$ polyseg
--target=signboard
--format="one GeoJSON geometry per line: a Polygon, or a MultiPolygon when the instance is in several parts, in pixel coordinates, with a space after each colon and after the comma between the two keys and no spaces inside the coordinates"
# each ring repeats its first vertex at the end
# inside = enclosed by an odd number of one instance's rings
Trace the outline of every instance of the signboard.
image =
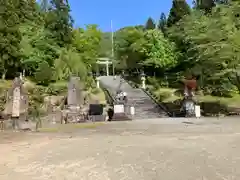
{"type": "Polygon", "coordinates": [[[195,108],[195,116],[198,118],[202,117],[201,116],[201,111],[200,106],[196,105],[195,108]]]}
{"type": "Polygon", "coordinates": [[[114,113],[124,113],[124,105],[114,105],[114,113]]]}

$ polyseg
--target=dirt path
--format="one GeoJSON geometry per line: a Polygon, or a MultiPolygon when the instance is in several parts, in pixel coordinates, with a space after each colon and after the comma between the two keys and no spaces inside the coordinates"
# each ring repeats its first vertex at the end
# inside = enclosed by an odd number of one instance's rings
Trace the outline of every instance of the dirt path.
{"type": "Polygon", "coordinates": [[[42,180],[48,179],[55,180],[109,180],[161,180],[238,180],[240,176],[239,166],[240,168],[240,123],[236,120],[230,120],[228,121],[205,121],[197,122],[193,124],[180,122],[170,123],[155,121],[149,121],[123,122],[111,123],[91,129],[86,129],[76,130],[71,133],[29,134],[21,139],[19,134],[18,139],[12,139],[12,143],[2,141],[0,152],[2,156],[0,159],[0,180],[16,180],[20,179],[31,180],[37,179],[42,180]]]}

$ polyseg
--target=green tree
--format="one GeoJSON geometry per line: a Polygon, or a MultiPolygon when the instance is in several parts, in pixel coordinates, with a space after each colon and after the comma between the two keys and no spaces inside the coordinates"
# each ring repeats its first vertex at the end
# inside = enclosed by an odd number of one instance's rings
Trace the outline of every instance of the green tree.
{"type": "Polygon", "coordinates": [[[177,37],[185,42],[188,46],[185,57],[187,57],[186,61],[192,71],[200,75],[204,88],[208,88],[215,89],[221,87],[226,87],[230,87],[225,85],[230,83],[234,86],[240,91],[239,65],[240,61],[239,47],[240,47],[239,31],[236,27],[235,22],[235,18],[233,15],[233,8],[236,9],[240,6],[235,3],[234,7],[224,6],[219,6],[213,9],[211,15],[205,16],[202,12],[196,11],[190,16],[184,18],[182,22],[170,31],[177,37]]]}
{"type": "Polygon", "coordinates": [[[36,72],[35,73],[35,79],[38,84],[47,86],[51,82],[53,73],[53,70],[46,61],[44,61],[40,63],[38,68],[36,72]]]}
{"type": "Polygon", "coordinates": [[[20,47],[21,35],[19,30],[20,18],[19,14],[18,13],[17,14],[19,5],[18,2],[20,1],[13,0],[9,0],[7,1],[1,1],[0,4],[1,9],[0,16],[0,65],[2,78],[5,78],[6,75],[13,76],[16,71],[18,71],[21,66],[21,61],[20,63],[21,58],[20,47]]]}
{"type": "Polygon", "coordinates": [[[37,8],[37,5],[35,0],[18,0],[18,2],[16,4],[16,8],[18,9],[17,13],[19,17],[21,23],[36,21],[36,22],[40,20],[39,13],[40,13],[37,8]]]}
{"type": "MultiPolygon", "coordinates": [[[[215,5],[216,0],[196,0],[195,3],[196,8],[203,10],[204,10],[204,11],[209,13],[215,5]]],[[[222,1],[219,1],[220,4],[222,1]]]]}
{"type": "Polygon", "coordinates": [[[153,19],[150,17],[149,17],[146,23],[145,28],[146,29],[155,29],[156,28],[156,24],[155,24],[153,19]]]}
{"type": "Polygon", "coordinates": [[[166,17],[164,13],[161,13],[161,14],[158,25],[158,29],[160,29],[165,36],[166,31],[167,21],[166,17]]]}
{"type": "Polygon", "coordinates": [[[171,68],[175,66],[177,62],[176,60],[177,60],[175,52],[175,48],[174,44],[170,42],[165,38],[164,37],[163,33],[158,31],[159,30],[149,30],[144,33],[144,36],[133,44],[132,45],[132,49],[133,47],[134,51],[138,52],[144,56],[145,57],[147,57],[140,63],[145,66],[150,66],[156,69],[162,69],[166,70],[171,68]]]}
{"type": "Polygon", "coordinates": [[[27,75],[33,75],[38,68],[40,64],[44,61],[46,62],[52,67],[54,64],[55,59],[57,59],[60,53],[60,48],[54,40],[54,39],[49,38],[50,34],[51,33],[47,30],[41,25],[35,24],[36,23],[31,23],[29,24],[23,24],[20,29],[21,30],[22,38],[20,44],[22,56],[21,62],[23,67],[26,71],[27,75]]]}
{"type": "Polygon", "coordinates": [[[131,46],[137,41],[140,39],[142,39],[144,35],[144,29],[142,29],[138,27],[130,26],[131,27],[126,27],[121,29],[115,33],[115,47],[117,59],[119,60],[117,67],[117,68],[122,69],[127,69],[130,71],[140,71],[138,70],[142,67],[141,66],[139,63],[143,57],[137,52],[133,50],[131,46]]]}
{"type": "Polygon", "coordinates": [[[50,3],[51,7],[50,7],[46,17],[45,20],[45,27],[50,30],[50,31],[52,34],[51,38],[54,38],[62,48],[64,46],[72,43],[72,32],[73,20],[70,14],[70,7],[67,0],[51,0],[50,3]]]}
{"type": "Polygon", "coordinates": [[[102,38],[102,32],[99,30],[97,25],[87,25],[85,30],[82,28],[81,28],[74,30],[73,35],[73,40],[72,44],[73,46],[79,54],[81,54],[82,61],[89,67],[93,67],[95,65],[97,58],[98,56],[99,58],[100,49],[100,45],[102,38]]]}
{"type": "Polygon", "coordinates": [[[87,75],[87,67],[85,63],[84,63],[80,54],[73,49],[70,49],[62,48],[60,55],[58,59],[56,59],[54,67],[55,71],[54,72],[54,79],[57,80],[66,80],[73,74],[78,76],[81,77],[82,80],[85,80],[87,75]]]}
{"type": "Polygon", "coordinates": [[[104,33],[103,33],[100,44],[100,49],[99,56],[104,57],[108,57],[110,58],[112,54],[112,42],[111,38],[112,34],[111,32],[106,32],[104,33]]]}
{"type": "Polygon", "coordinates": [[[169,16],[167,20],[167,26],[170,27],[175,24],[180,20],[186,15],[190,14],[191,10],[189,6],[185,0],[173,0],[172,4],[172,8],[170,10],[169,16]]]}

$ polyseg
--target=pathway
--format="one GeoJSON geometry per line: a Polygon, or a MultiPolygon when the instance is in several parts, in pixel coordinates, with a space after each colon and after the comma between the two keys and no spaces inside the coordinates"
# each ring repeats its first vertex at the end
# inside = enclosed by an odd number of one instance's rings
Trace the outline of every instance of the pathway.
{"type": "MultiPolygon", "coordinates": [[[[129,85],[125,80],[121,85],[121,89],[126,92],[127,92],[128,96],[128,104],[130,105],[134,105],[135,109],[135,115],[134,119],[147,119],[154,118],[167,117],[167,115],[165,111],[164,111],[160,108],[158,106],[142,89],[138,88],[134,88],[129,85]]],[[[100,79],[101,84],[109,90],[115,93],[119,87],[120,81],[120,76],[119,76],[115,79],[111,76],[102,76],[100,79]]]]}
{"type": "Polygon", "coordinates": [[[14,142],[2,144],[0,139],[1,146],[0,151],[1,156],[0,161],[0,180],[16,180],[20,179],[29,180],[138,180],[158,180],[162,179],[167,180],[238,180],[240,176],[240,157],[239,153],[240,149],[240,123],[237,119],[232,121],[228,119],[223,121],[217,119],[213,120],[209,119],[192,123],[184,123],[177,119],[170,119],[166,119],[143,121],[117,122],[107,123],[94,129],[75,129],[68,133],[28,134],[28,138],[25,137],[14,142]]]}

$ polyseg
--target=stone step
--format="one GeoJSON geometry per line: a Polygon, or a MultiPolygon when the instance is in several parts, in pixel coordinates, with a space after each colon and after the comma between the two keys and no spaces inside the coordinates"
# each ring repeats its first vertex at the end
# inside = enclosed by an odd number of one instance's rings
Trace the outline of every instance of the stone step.
{"type": "MultiPolygon", "coordinates": [[[[162,110],[158,106],[142,89],[136,88],[131,87],[126,81],[123,81],[121,86],[120,88],[127,93],[128,101],[127,105],[133,105],[135,108],[135,114],[134,118],[137,119],[146,119],[163,117],[167,117],[167,113],[162,110]]],[[[104,76],[100,77],[100,82],[102,86],[103,86],[110,91],[111,91],[112,94],[116,94],[117,89],[118,90],[121,79],[119,75],[115,80],[114,80],[113,76],[104,76]]]]}

